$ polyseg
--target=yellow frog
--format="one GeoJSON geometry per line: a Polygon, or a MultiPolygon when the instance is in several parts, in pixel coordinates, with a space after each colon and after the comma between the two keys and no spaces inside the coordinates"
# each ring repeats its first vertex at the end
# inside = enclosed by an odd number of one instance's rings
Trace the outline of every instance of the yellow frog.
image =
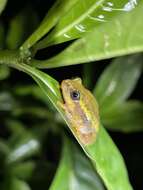
{"type": "Polygon", "coordinates": [[[80,78],[77,78],[70,80],[71,79],[63,80],[61,84],[61,89],[64,102],[65,103],[60,103],[60,105],[64,110],[69,123],[70,123],[70,126],[80,141],[83,145],[87,145],[91,144],[95,141],[97,133],[99,129],[99,116],[98,105],[95,98],[90,91],[85,88],[82,84],[82,82],[80,78]]]}

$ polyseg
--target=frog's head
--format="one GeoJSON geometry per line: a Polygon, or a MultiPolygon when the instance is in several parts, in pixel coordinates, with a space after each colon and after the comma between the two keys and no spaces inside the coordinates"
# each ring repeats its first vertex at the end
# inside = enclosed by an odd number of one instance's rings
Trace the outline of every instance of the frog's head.
{"type": "Polygon", "coordinates": [[[67,103],[71,103],[69,104],[73,103],[78,102],[81,100],[82,93],[81,95],[82,91],[82,82],[80,78],[76,78],[74,79],[73,79],[69,80],[71,79],[64,80],[62,81],[61,86],[63,98],[66,104],[67,103]]]}

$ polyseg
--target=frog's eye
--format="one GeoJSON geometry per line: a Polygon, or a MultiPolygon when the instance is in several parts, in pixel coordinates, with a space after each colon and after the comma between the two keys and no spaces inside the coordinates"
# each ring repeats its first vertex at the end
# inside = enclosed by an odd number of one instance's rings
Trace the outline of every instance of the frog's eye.
{"type": "Polygon", "coordinates": [[[80,92],[76,90],[72,91],[71,91],[70,95],[72,100],[80,100],[80,92]]]}

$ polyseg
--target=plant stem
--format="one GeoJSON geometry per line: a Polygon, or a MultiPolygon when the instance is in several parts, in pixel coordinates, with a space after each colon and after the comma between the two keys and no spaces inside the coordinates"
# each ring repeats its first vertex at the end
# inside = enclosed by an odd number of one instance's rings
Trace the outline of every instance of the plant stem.
{"type": "Polygon", "coordinates": [[[3,50],[1,51],[0,52],[0,64],[3,64],[16,69],[20,71],[22,71],[28,74],[32,74],[34,73],[30,72],[30,68],[32,68],[28,65],[24,63],[28,60],[23,60],[20,58],[20,54],[18,50],[17,51],[9,50],[3,50]]]}

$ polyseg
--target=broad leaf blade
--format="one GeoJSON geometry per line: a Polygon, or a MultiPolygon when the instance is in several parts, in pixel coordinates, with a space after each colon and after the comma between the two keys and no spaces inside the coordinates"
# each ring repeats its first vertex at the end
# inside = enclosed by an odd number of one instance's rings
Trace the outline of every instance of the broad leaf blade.
{"type": "Polygon", "coordinates": [[[143,29],[142,20],[139,18],[143,17],[143,13],[142,9],[143,5],[143,0],[139,0],[137,7],[134,10],[130,12],[117,17],[110,22],[100,26],[84,37],[76,41],[62,52],[56,56],[48,60],[43,61],[37,60],[33,60],[32,64],[36,67],[43,68],[50,68],[76,64],[87,62],[115,57],[117,56],[139,52],[143,51],[143,38],[142,33],[143,29]],[[133,25],[133,20],[137,21],[134,24],[134,28],[133,25]]]}
{"type": "Polygon", "coordinates": [[[124,103],[119,105],[112,108],[106,112],[102,113],[101,117],[102,121],[106,127],[107,127],[112,130],[126,132],[133,132],[142,131],[143,129],[143,103],[141,102],[135,101],[131,100],[133,101],[124,102],[124,103]]]}
{"type": "Polygon", "coordinates": [[[124,12],[132,10],[136,5],[136,3],[132,2],[132,8],[130,5],[130,9],[131,10],[127,9],[127,4],[129,4],[128,0],[119,1],[115,0],[111,0],[110,2],[106,0],[89,0],[91,1],[83,0],[78,0],[76,4],[72,7],[70,11],[61,18],[55,27],[53,31],[36,46],[39,49],[43,48],[47,46],[67,41],[81,37],[87,33],[91,32],[96,26],[96,28],[101,24],[103,24],[110,21],[111,18],[116,16],[118,14],[124,14],[124,12]]]}
{"type": "Polygon", "coordinates": [[[96,97],[100,106],[101,110],[101,112],[107,111],[108,110],[115,105],[119,104],[128,98],[131,93],[135,87],[139,77],[142,71],[143,63],[142,59],[143,57],[140,53],[135,55],[118,58],[115,59],[105,70],[100,77],[94,90],[95,97],[96,97]]]}
{"type": "Polygon", "coordinates": [[[60,163],[55,177],[50,188],[50,190],[57,190],[60,186],[60,190],[71,190],[75,189],[90,190],[104,190],[103,184],[101,183],[100,179],[92,166],[89,160],[77,149],[75,145],[71,144],[67,139],[64,142],[64,146],[60,163]],[[70,151],[72,148],[72,152],[70,151]]]}
{"type": "Polygon", "coordinates": [[[97,168],[97,171],[104,181],[105,185],[106,185],[107,189],[112,190],[132,190],[132,188],[129,181],[128,176],[126,169],[126,167],[122,157],[119,151],[112,140],[109,136],[105,130],[101,125],[100,127],[99,134],[97,135],[97,139],[95,143],[92,145],[85,147],[85,150],[90,156],[93,161],[94,166],[97,168]]]}

